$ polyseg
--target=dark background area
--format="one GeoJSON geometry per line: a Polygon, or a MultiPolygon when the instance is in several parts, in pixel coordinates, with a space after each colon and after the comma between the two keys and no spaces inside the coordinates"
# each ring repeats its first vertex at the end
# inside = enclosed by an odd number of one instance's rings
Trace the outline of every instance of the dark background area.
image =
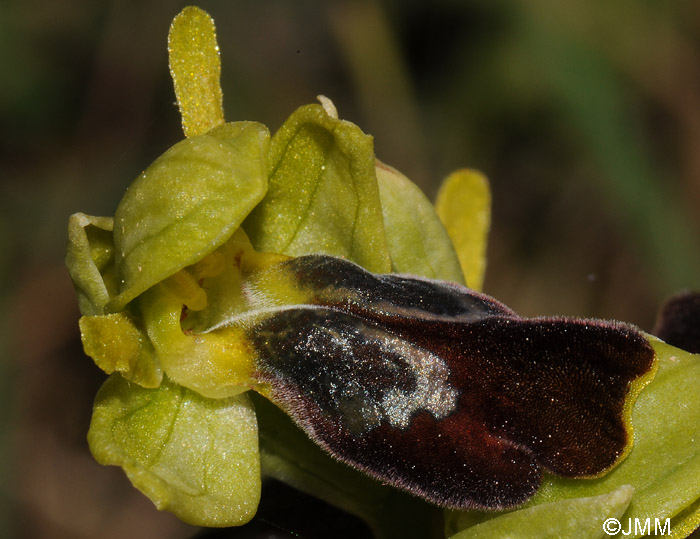
{"type": "MultiPolygon", "coordinates": [[[[490,177],[493,193],[493,218],[485,291],[527,316],[564,315],[621,319],[651,330],[661,300],[676,291],[700,287],[700,3],[690,1],[628,0],[609,2],[538,0],[522,3],[487,0],[418,2],[412,1],[200,1],[216,21],[222,56],[224,103],[227,120],[258,120],[275,130],[295,108],[323,94],[333,99],[341,115],[374,136],[377,155],[409,176],[432,198],[442,178],[458,167],[478,168],[490,177]]],[[[182,136],[167,65],[166,36],[171,19],[187,2],[7,0],[0,5],[0,325],[1,471],[0,536],[56,538],[190,537],[197,531],[154,509],[149,501],[132,488],[120,470],[100,467],[90,457],[85,439],[92,400],[103,376],[80,349],[75,296],[62,260],[68,216],[75,211],[111,216],[124,189],[150,162],[182,136]]]]}

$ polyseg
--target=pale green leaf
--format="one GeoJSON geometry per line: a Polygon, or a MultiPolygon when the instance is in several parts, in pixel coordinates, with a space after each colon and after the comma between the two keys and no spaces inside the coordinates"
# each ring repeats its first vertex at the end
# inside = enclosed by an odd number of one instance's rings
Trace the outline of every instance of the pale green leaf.
{"type": "Polygon", "coordinates": [[[257,443],[257,424],[254,409],[246,394],[226,399],[209,399],[164,380],[159,389],[146,389],[125,380],[120,375],[112,375],[101,388],[96,399],[88,440],[93,455],[100,464],[121,466],[133,484],[151,499],[158,509],[170,511],[182,520],[194,525],[219,527],[245,524],[255,515],[260,495],[260,470],[257,443]]]}
{"type": "Polygon", "coordinates": [[[243,225],[256,250],[281,253],[292,256],[314,253],[321,253],[347,258],[374,272],[385,273],[391,270],[384,231],[383,219],[376,177],[372,138],[361,131],[356,125],[330,116],[321,105],[307,105],[296,110],[273,137],[270,148],[269,189],[265,197],[243,225]]]}
{"type": "Polygon", "coordinates": [[[445,179],[437,195],[435,207],[455,247],[468,286],[476,291],[482,289],[486,263],[486,250],[490,221],[491,199],[488,181],[480,172],[464,169],[453,172],[445,179]]]}
{"type": "Polygon", "coordinates": [[[193,264],[224,243],[263,196],[267,185],[267,157],[269,134],[263,125],[251,122],[238,122],[221,126],[204,135],[187,139],[173,146],[154,162],[128,189],[118,207],[115,215],[114,236],[116,265],[120,295],[107,306],[110,311],[117,311],[143,291],[186,266],[193,264]]]}
{"type": "Polygon", "coordinates": [[[607,536],[603,527],[604,521],[608,518],[620,519],[633,498],[634,489],[626,484],[609,493],[593,497],[571,499],[539,505],[518,511],[503,514],[450,536],[450,539],[493,539],[497,538],[520,539],[600,539],[607,536]]]}
{"type": "Polygon", "coordinates": [[[377,161],[376,170],[388,247],[394,272],[399,273],[418,275],[429,278],[445,280],[464,284],[464,277],[453,245],[433,206],[418,187],[396,169],[377,161]]]}

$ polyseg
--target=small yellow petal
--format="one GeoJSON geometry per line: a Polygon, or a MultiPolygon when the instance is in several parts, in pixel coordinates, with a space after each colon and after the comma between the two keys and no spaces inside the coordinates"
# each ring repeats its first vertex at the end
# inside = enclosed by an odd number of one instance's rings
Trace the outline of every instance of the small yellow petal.
{"type": "Polygon", "coordinates": [[[486,262],[486,250],[488,233],[490,226],[490,216],[491,196],[487,178],[478,171],[463,169],[454,172],[445,179],[438,193],[435,208],[455,247],[468,287],[478,291],[482,289],[486,262]]]}
{"type": "Polygon", "coordinates": [[[137,328],[133,320],[124,312],[98,316],[84,316],[80,318],[79,323],[85,353],[93,359],[97,366],[109,374],[117,371],[126,379],[148,388],[154,388],[160,385],[162,377],[162,373],[147,335],[137,328]]]}
{"type": "Polygon", "coordinates": [[[174,19],[171,25],[168,40],[170,70],[181,115],[183,130],[186,137],[201,135],[224,122],[222,95],[220,84],[220,76],[221,66],[215,28],[213,19],[204,11],[196,7],[185,7],[174,19]]]}

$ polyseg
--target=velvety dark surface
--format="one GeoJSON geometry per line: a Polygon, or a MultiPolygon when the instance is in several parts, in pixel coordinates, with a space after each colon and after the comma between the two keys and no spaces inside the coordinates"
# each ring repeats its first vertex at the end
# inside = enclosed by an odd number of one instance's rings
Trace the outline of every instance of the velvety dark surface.
{"type": "Polygon", "coordinates": [[[594,476],[612,467],[630,442],[622,414],[631,382],[651,369],[654,355],[646,339],[631,326],[599,321],[559,319],[526,319],[491,308],[498,303],[463,287],[403,277],[399,292],[386,282],[378,287],[370,274],[345,261],[323,257],[306,257],[295,262],[309,269],[303,283],[312,291],[317,285],[324,307],[293,308],[277,312],[251,329],[250,337],[259,354],[261,377],[273,386],[273,397],[310,436],[340,459],[365,470],[376,477],[450,508],[503,508],[523,502],[538,488],[542,468],[570,477],[594,476]],[[451,305],[452,318],[439,305],[451,305]],[[424,406],[414,403],[427,397],[424,406]]]}

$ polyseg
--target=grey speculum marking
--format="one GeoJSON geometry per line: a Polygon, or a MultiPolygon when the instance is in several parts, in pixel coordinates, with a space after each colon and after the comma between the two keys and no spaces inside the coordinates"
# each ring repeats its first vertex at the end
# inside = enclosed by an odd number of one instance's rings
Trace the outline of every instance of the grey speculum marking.
{"type": "Polygon", "coordinates": [[[344,426],[353,434],[357,435],[379,426],[383,420],[393,427],[403,429],[408,427],[413,416],[423,410],[440,420],[455,410],[458,392],[449,382],[449,370],[445,362],[436,355],[358,317],[325,308],[302,307],[281,311],[266,320],[256,330],[253,340],[259,354],[264,376],[270,376],[282,384],[294,399],[294,391],[310,405],[312,401],[324,416],[344,426]]]}

